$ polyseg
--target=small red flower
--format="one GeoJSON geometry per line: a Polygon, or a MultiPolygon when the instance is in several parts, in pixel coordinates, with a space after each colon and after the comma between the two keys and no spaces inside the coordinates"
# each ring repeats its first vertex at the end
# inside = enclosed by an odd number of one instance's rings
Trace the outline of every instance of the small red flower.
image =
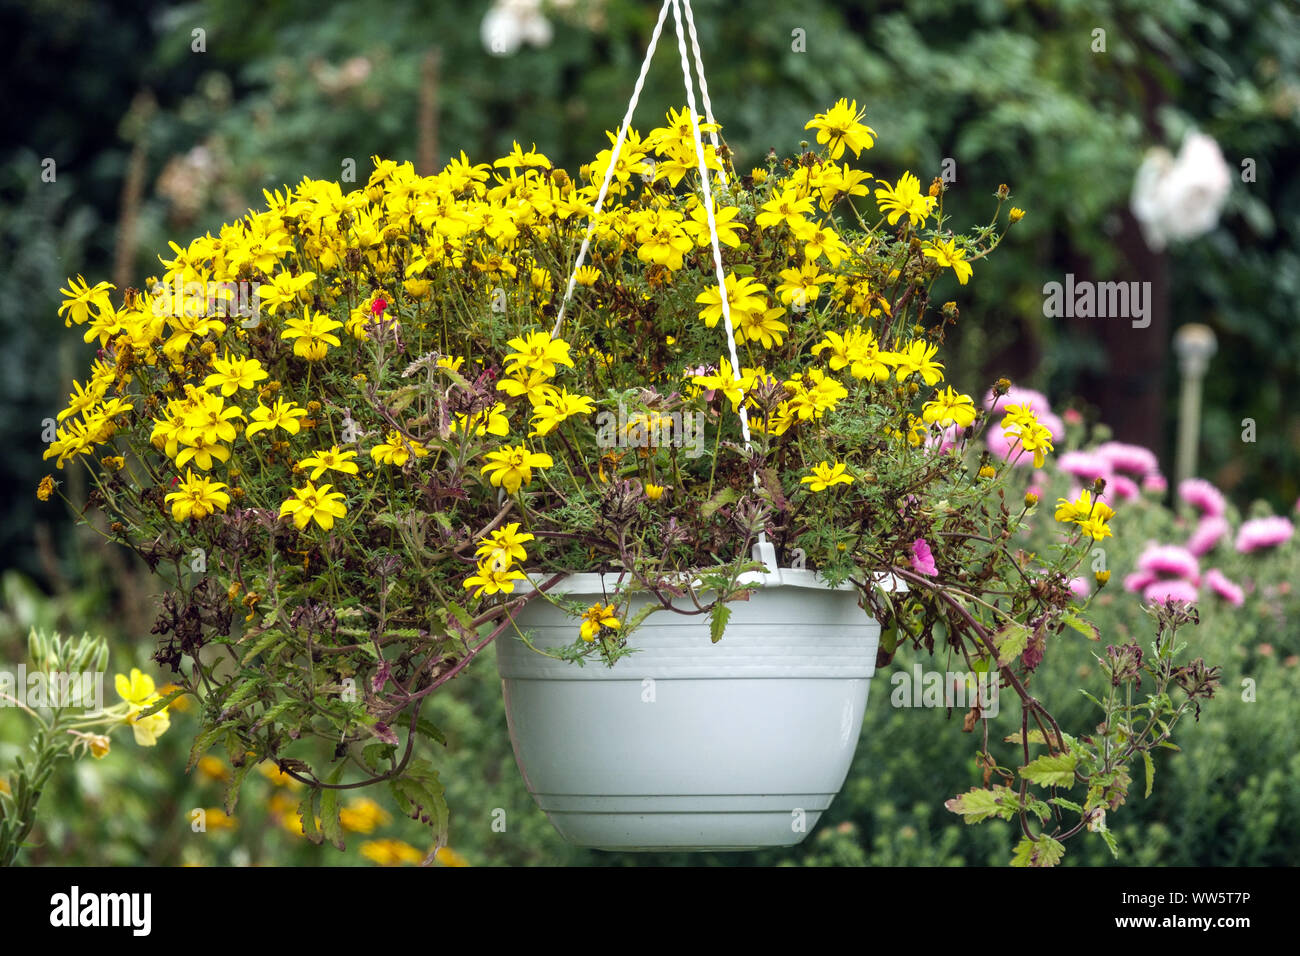
{"type": "Polygon", "coordinates": [[[387,301],[382,297],[375,299],[371,306],[372,315],[373,314],[377,316],[383,313],[386,309],[388,305],[387,301]]]}

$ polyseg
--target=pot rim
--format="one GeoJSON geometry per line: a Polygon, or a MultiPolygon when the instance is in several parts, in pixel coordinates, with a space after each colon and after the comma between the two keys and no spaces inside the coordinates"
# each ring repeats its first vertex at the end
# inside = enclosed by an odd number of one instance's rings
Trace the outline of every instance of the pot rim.
{"type": "MultiPolygon", "coordinates": [[[[808,569],[779,568],[766,572],[747,572],[737,577],[738,585],[772,588],[786,587],[822,591],[855,591],[858,587],[848,580],[833,588],[826,584],[819,572],[808,569]]],[[[627,572],[578,572],[569,575],[546,592],[550,594],[605,594],[609,589],[618,587],[627,572]]],[[[893,574],[882,572],[874,576],[874,582],[889,592],[904,592],[908,590],[907,584],[893,574]]],[[[516,584],[518,593],[525,594],[536,589],[537,585],[551,576],[526,572],[527,580],[516,584]]]]}

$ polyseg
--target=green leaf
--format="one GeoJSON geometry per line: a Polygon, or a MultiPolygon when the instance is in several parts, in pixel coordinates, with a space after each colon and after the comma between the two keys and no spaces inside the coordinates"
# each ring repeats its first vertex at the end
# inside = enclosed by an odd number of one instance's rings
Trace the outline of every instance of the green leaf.
{"type": "Polygon", "coordinates": [[[1031,633],[1027,626],[1011,621],[992,636],[992,641],[998,652],[998,662],[1001,667],[1009,664],[1026,649],[1031,633]]]}
{"type": "Polygon", "coordinates": [[[136,718],[141,718],[150,716],[167,707],[170,703],[188,692],[185,688],[178,688],[163,698],[146,708],[140,711],[136,718]]]}
{"type": "Polygon", "coordinates": [[[312,843],[318,845],[324,841],[317,823],[317,807],[320,802],[321,791],[314,788],[308,791],[298,808],[301,818],[301,823],[304,836],[312,843]]]}
{"type": "Polygon", "coordinates": [[[718,509],[739,499],[739,493],[735,488],[728,487],[720,490],[701,506],[700,512],[702,517],[706,519],[710,518],[718,509]]]}
{"type": "Polygon", "coordinates": [[[1116,837],[1109,829],[1102,829],[1097,831],[1107,845],[1114,858],[1119,859],[1119,854],[1116,837]]]}
{"type": "Polygon", "coordinates": [[[427,718],[421,717],[416,720],[415,730],[440,744],[445,746],[447,742],[446,738],[442,732],[431,722],[427,718]]]}
{"type": "Polygon", "coordinates": [[[1099,627],[1072,612],[1067,612],[1061,616],[1061,622],[1093,641],[1099,641],[1101,636],[1099,627]]]}
{"type": "Polygon", "coordinates": [[[242,664],[246,665],[257,655],[274,647],[285,640],[288,636],[277,629],[271,629],[259,636],[246,652],[241,660],[242,664]]]}
{"type": "MultiPolygon", "coordinates": [[[[331,788],[327,788],[322,791],[320,804],[321,808],[321,826],[324,838],[341,851],[345,849],[345,842],[340,817],[339,796],[341,791],[331,788]]],[[[341,777],[342,768],[340,765],[330,776],[328,782],[337,783],[341,777]]]]}
{"type": "Polygon", "coordinates": [[[224,801],[224,808],[227,816],[233,816],[235,812],[243,782],[255,765],[255,761],[247,758],[242,765],[235,768],[230,781],[227,786],[224,801]]]}
{"type": "Polygon", "coordinates": [[[712,643],[716,644],[720,641],[723,635],[732,610],[726,603],[717,603],[710,614],[710,634],[712,643]]]}
{"type": "Polygon", "coordinates": [[[1032,783],[1044,786],[1069,786],[1073,784],[1075,777],[1074,773],[1078,758],[1072,754],[1048,756],[1039,757],[1020,769],[1020,776],[1032,783]]]}
{"type": "Polygon", "coordinates": [[[1146,771],[1146,784],[1144,798],[1149,798],[1152,792],[1154,783],[1155,769],[1154,763],[1149,751],[1141,751],[1146,771]]]}
{"type": "Polygon", "coordinates": [[[962,816],[966,824],[975,824],[994,817],[1009,821],[1014,818],[1018,804],[1018,796],[1006,786],[996,785],[992,789],[974,788],[967,792],[945,802],[945,808],[954,813],[962,816]]]}
{"type": "Polygon", "coordinates": [[[1063,844],[1046,835],[1041,835],[1035,841],[1025,837],[1016,847],[1010,865],[1017,867],[1046,867],[1055,866],[1064,855],[1065,849],[1063,844]]]}
{"type": "Polygon", "coordinates": [[[1063,808],[1077,812],[1081,814],[1084,812],[1082,807],[1074,802],[1062,797],[1053,797],[1047,802],[1055,804],[1063,808]]]}

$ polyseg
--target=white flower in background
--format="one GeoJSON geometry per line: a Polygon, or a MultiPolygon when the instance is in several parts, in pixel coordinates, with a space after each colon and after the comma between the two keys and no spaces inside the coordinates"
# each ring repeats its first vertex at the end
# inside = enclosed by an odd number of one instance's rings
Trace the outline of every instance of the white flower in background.
{"type": "Polygon", "coordinates": [[[1215,227],[1230,188],[1231,174],[1218,145],[1212,137],[1193,131],[1187,135],[1176,158],[1163,148],[1155,148],[1148,151],[1136,175],[1131,201],[1131,210],[1141,226],[1147,244],[1153,251],[1160,251],[1171,242],[1189,241],[1205,234],[1215,227]]]}
{"type": "Polygon", "coordinates": [[[535,47],[545,47],[552,39],[553,31],[550,23],[542,13],[542,0],[497,0],[483,19],[481,26],[481,39],[488,52],[498,56],[509,56],[517,52],[525,42],[535,47]]]}

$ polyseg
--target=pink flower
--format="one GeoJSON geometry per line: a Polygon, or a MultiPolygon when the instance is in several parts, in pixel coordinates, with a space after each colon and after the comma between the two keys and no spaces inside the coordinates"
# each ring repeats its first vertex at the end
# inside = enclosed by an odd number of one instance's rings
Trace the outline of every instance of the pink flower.
{"type": "Polygon", "coordinates": [[[1006,408],[1010,405],[1030,405],[1038,416],[1050,411],[1051,407],[1045,395],[1038,391],[1013,385],[1006,394],[995,399],[991,389],[984,395],[983,406],[992,413],[1000,416],[1005,414],[1006,408]]]}
{"type": "Polygon", "coordinates": [[[1142,478],[1159,470],[1158,461],[1154,453],[1145,447],[1112,441],[1104,443],[1094,451],[1097,455],[1108,461],[1114,471],[1122,472],[1135,478],[1142,478]]]}
{"type": "Polygon", "coordinates": [[[1168,489],[1168,483],[1165,477],[1158,473],[1145,475],[1142,482],[1142,490],[1148,492],[1159,495],[1163,495],[1168,489]]]}
{"type": "Polygon", "coordinates": [[[1083,416],[1076,408],[1067,408],[1063,414],[1065,422],[1072,425],[1077,425],[1083,423],[1083,416]]]}
{"type": "Polygon", "coordinates": [[[1193,582],[1199,579],[1199,564],[1196,558],[1188,549],[1175,545],[1156,545],[1148,547],[1140,556],[1137,565],[1139,570],[1146,571],[1163,578],[1185,579],[1193,582]]]}
{"type": "Polygon", "coordinates": [[[1113,476],[1113,470],[1109,462],[1104,458],[1096,454],[1082,451],[1069,451],[1061,455],[1058,460],[1058,466],[1063,471],[1089,483],[1098,478],[1106,480],[1109,486],[1113,476]]]}
{"type": "Polygon", "coordinates": [[[917,538],[912,545],[912,556],[911,563],[914,570],[919,574],[932,577],[937,576],[937,570],[930,547],[925,539],[917,538]]]}
{"type": "Polygon", "coordinates": [[[1207,570],[1204,580],[1205,584],[1217,595],[1228,603],[1235,607],[1240,607],[1244,602],[1244,590],[1225,576],[1218,568],[1207,570]]]}
{"type": "Polygon", "coordinates": [[[1192,478],[1180,482],[1178,489],[1179,497],[1186,503],[1197,509],[1207,516],[1221,517],[1226,512],[1226,502],[1221,492],[1213,485],[1204,479],[1192,478]]]}
{"type": "Polygon", "coordinates": [[[1162,604],[1169,600],[1182,603],[1195,604],[1198,599],[1198,592],[1196,586],[1190,582],[1183,580],[1156,581],[1143,590],[1143,597],[1146,602],[1152,604],[1162,604]]]}
{"type": "Polygon", "coordinates": [[[1185,546],[1194,555],[1198,557],[1203,556],[1213,550],[1230,531],[1230,526],[1223,517],[1202,517],[1185,546]]]}
{"type": "Polygon", "coordinates": [[[1078,598],[1085,599],[1091,594],[1091,588],[1086,578],[1081,576],[1072,578],[1068,583],[1069,590],[1078,598]]]}
{"type": "Polygon", "coordinates": [[[1106,490],[1107,494],[1113,493],[1117,500],[1131,500],[1140,496],[1139,487],[1132,479],[1122,474],[1114,473],[1106,490]]]}
{"type": "Polygon", "coordinates": [[[1157,576],[1153,572],[1147,571],[1138,571],[1128,575],[1124,578],[1123,585],[1125,590],[1135,593],[1139,593],[1143,591],[1157,580],[1157,576]]]}
{"type": "Polygon", "coordinates": [[[1235,544],[1237,551],[1244,553],[1250,553],[1261,549],[1275,547],[1289,540],[1295,531],[1290,520],[1279,516],[1269,516],[1245,521],[1239,529],[1235,544]]]}

